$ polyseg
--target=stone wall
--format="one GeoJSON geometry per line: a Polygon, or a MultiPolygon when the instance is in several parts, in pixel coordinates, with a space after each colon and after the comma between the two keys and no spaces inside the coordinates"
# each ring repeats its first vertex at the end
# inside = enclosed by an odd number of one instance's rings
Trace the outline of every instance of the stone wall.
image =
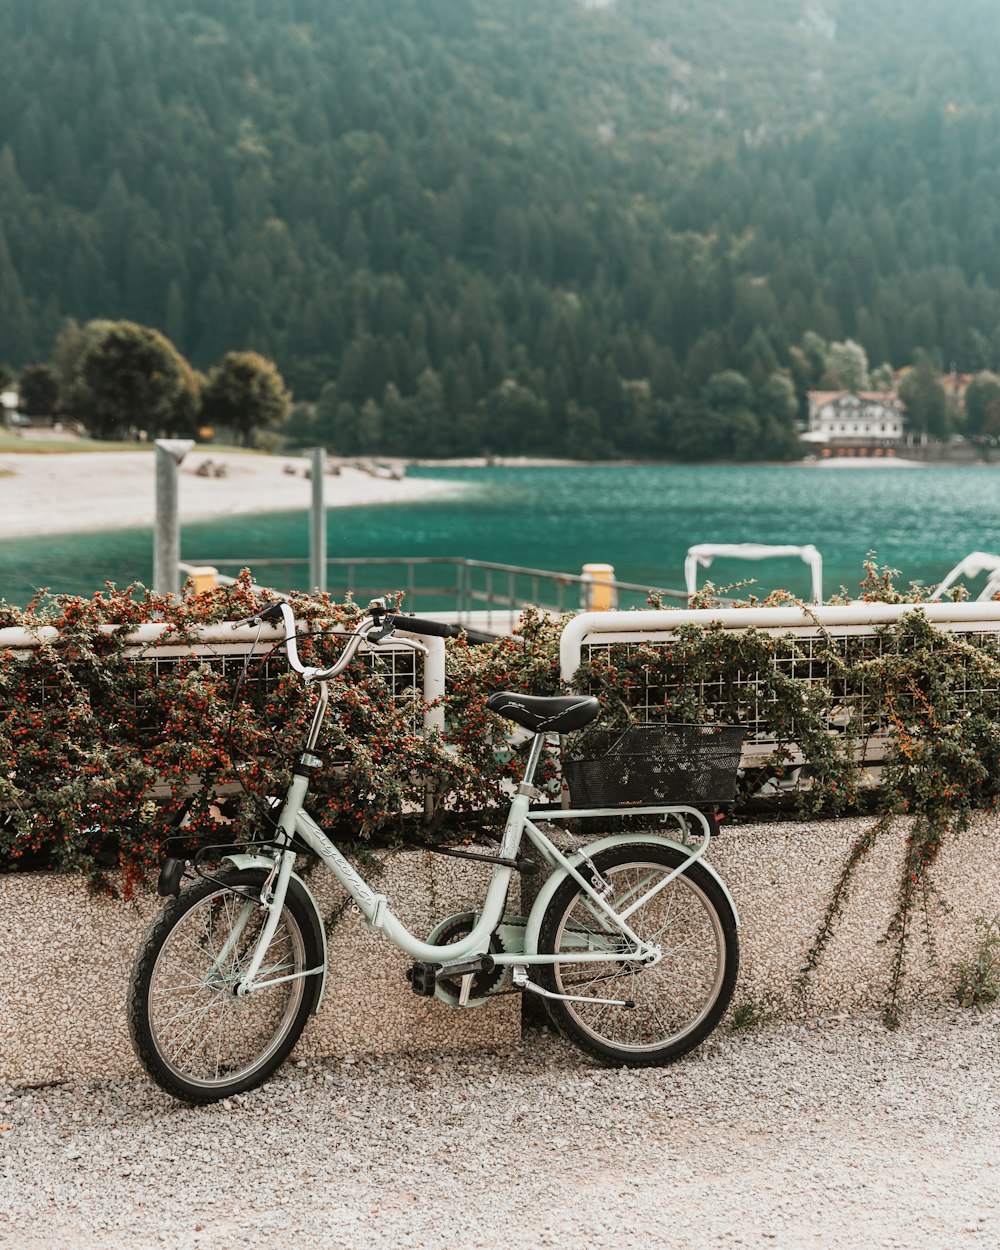
{"type": "MultiPolygon", "coordinates": [[[[753,1002],[785,1014],[821,1015],[860,1010],[877,1012],[884,1003],[894,945],[882,940],[896,906],[908,822],[901,820],[858,866],[852,888],[829,945],[810,978],[804,1000],[795,993],[796,974],[803,965],[854,838],[874,821],[853,817],[843,820],[727,826],[710,849],[710,860],[730,887],[740,916],[741,973],[733,1003],[753,1002]]],[[[946,838],[931,877],[934,888],[929,909],[933,956],[928,948],[922,914],[915,916],[902,990],[903,1006],[952,1000],[957,982],[956,965],[975,961],[983,939],[975,918],[1000,916],[1000,814],[980,813],[965,834],[946,838]]]]}
{"type": "MultiPolygon", "coordinates": [[[[131,904],[89,894],[81,878],[48,874],[0,875],[0,909],[5,921],[0,957],[0,1083],[52,1082],[73,1076],[95,1078],[138,1071],[129,1042],[125,1010],[128,977],[140,937],[163,901],[150,894],[131,904]]],[[[410,960],[365,924],[363,917],[349,906],[337,921],[329,938],[329,973],[321,1012],[309,1021],[294,1053],[297,1058],[413,1051],[492,1049],[515,1043],[520,1035],[520,996],[501,996],[484,1006],[461,1011],[413,994],[404,976],[410,960]]],[[[418,851],[379,856],[385,866],[377,879],[362,869],[379,891],[386,893],[396,914],[417,935],[424,938],[438,920],[481,903],[490,870],[418,851]]],[[[325,917],[344,902],[344,893],[328,872],[319,870],[308,881],[325,917]]],[[[511,906],[518,906],[516,877],[511,889],[511,906]]]]}
{"type": "MultiPolygon", "coordinates": [[[[906,831],[903,823],[862,862],[836,933],[802,1001],[793,988],[852,840],[865,821],[849,820],[728,826],[711,847],[710,859],[732,891],[741,919],[742,965],[733,1006],[749,1002],[783,1015],[876,1011],[884,1000],[892,948],[881,940],[894,907],[906,831]]],[[[159,906],[153,896],[128,904],[91,896],[78,878],[35,874],[0,876],[4,936],[0,952],[0,1083],[36,1083],[76,1077],[96,1078],[135,1071],[124,1010],[127,979],[139,937],[159,906]]],[[[337,920],[330,942],[330,974],[322,1011],[310,1021],[295,1053],[299,1057],[504,1047],[516,1042],[520,1034],[519,996],[502,996],[486,1006],[462,1012],[412,994],[403,975],[409,962],[349,909],[337,920]]],[[[968,832],[945,843],[933,877],[936,888],[931,926],[936,957],[931,959],[919,924],[913,934],[903,994],[904,1005],[948,1000],[954,993],[957,963],[975,961],[982,940],[974,920],[1000,914],[1000,857],[996,854],[999,816],[982,813],[968,832]]],[[[409,851],[388,857],[378,886],[413,932],[424,937],[437,919],[481,902],[489,870],[409,851]]],[[[326,915],[343,897],[325,872],[311,883],[326,915]]]]}

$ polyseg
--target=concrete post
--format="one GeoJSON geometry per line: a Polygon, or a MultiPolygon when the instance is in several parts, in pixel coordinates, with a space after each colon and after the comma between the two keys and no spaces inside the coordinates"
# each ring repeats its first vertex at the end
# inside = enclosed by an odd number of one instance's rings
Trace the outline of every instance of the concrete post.
{"type": "Polygon", "coordinates": [[[178,504],[178,468],[186,455],[194,445],[194,441],[187,439],[158,439],[155,444],[155,473],[156,477],[155,496],[155,524],[153,570],[153,589],[157,594],[178,596],[180,589],[180,538],[178,504]]]}
{"type": "Polygon", "coordinates": [[[326,520],[324,494],[325,474],[325,449],[316,447],[312,452],[311,474],[312,492],[310,550],[310,589],[316,592],[324,592],[327,588],[326,583],[327,557],[326,534],[326,520]]]}

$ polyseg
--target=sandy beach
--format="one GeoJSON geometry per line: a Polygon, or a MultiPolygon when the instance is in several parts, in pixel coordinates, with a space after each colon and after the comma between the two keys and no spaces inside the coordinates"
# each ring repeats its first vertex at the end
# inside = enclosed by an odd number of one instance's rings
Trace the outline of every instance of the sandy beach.
{"type": "MultiPolygon", "coordinates": [[[[155,457],[152,451],[46,454],[0,453],[0,524],[5,538],[87,531],[153,526],[155,513],[155,457]]],[[[217,451],[207,445],[190,451],[180,468],[179,503],[181,522],[272,511],[308,510],[311,506],[312,485],[307,476],[309,458],[217,451]],[[207,462],[223,470],[223,476],[202,476],[196,471],[207,462]]],[[[418,501],[456,490],[455,484],[423,478],[390,479],[372,476],[358,467],[343,465],[338,473],[325,475],[325,503],[331,507],[418,501]]]]}

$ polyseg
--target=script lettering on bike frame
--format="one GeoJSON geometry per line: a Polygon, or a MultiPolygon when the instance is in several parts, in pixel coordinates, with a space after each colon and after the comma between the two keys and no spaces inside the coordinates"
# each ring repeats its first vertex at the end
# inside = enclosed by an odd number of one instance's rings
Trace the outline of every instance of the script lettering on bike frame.
{"type": "Polygon", "coordinates": [[[360,903],[373,907],[378,896],[372,892],[346,859],[341,855],[318,827],[310,821],[308,827],[308,839],[324,857],[335,861],[338,865],[342,877],[351,888],[352,893],[360,903]]]}

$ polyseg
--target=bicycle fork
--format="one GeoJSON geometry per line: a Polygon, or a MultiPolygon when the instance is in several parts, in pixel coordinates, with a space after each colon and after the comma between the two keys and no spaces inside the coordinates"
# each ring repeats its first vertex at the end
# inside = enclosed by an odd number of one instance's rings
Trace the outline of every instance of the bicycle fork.
{"type": "Polygon", "coordinates": [[[294,856],[286,850],[276,859],[274,867],[263,884],[259,901],[249,902],[245,904],[234,928],[228,938],[219,959],[229,955],[239,939],[248,922],[251,909],[255,907],[266,908],[268,913],[251,960],[233,990],[237,997],[242,997],[257,987],[254,983],[277,928],[283,906],[294,856]]]}
{"type": "Polygon", "coordinates": [[[308,786],[308,776],[297,771],[292,780],[279,822],[283,838],[283,845],[280,840],[272,868],[262,885],[258,901],[247,902],[219,957],[220,962],[232,952],[247,924],[251,909],[255,907],[266,908],[268,914],[249,963],[233,988],[235,995],[241,998],[259,989],[323,973],[323,966],[297,973],[257,981],[278,926],[288,891],[295,855],[291,848],[291,836],[286,827],[286,820],[290,822],[291,814],[299,810],[308,786]]]}

